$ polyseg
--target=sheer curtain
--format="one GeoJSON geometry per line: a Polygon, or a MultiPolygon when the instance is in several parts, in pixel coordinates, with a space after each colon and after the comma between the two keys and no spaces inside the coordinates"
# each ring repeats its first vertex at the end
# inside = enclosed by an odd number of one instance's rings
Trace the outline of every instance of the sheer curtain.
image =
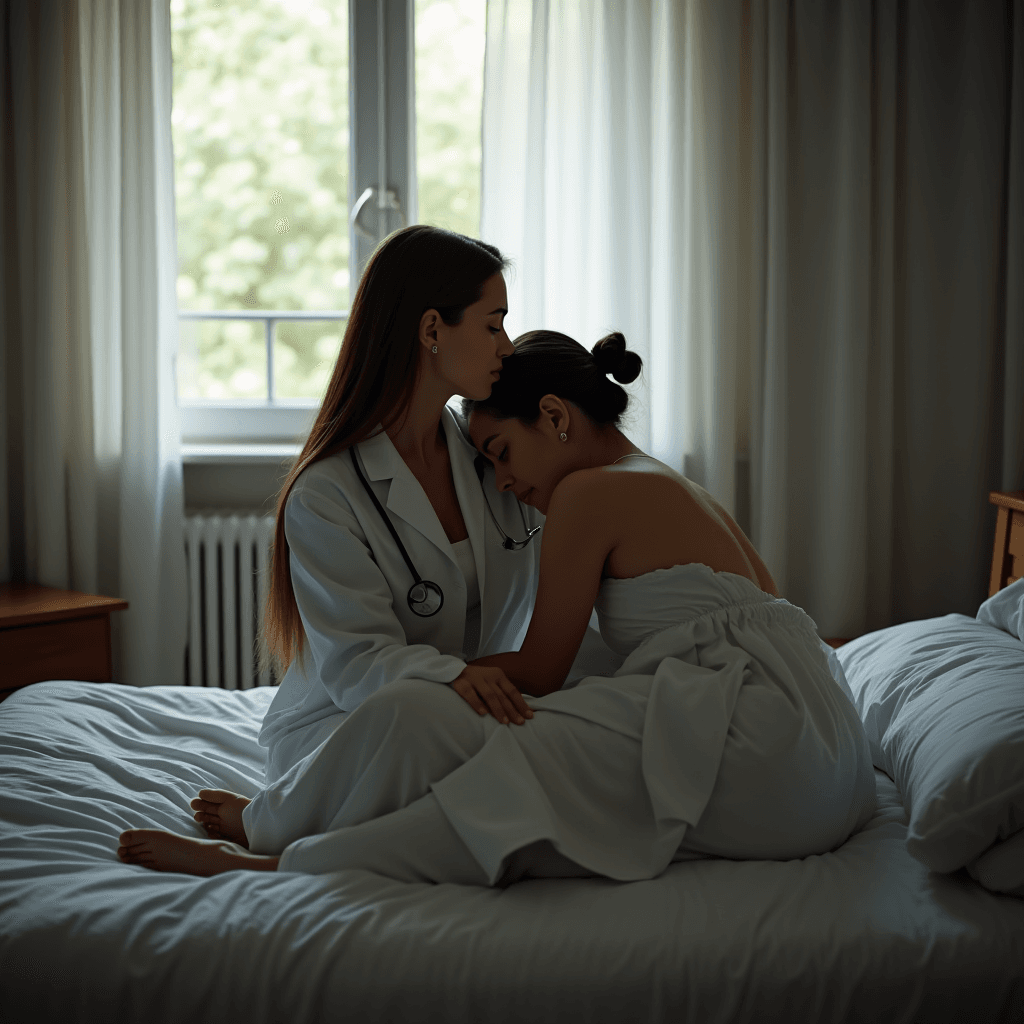
{"type": "Polygon", "coordinates": [[[170,11],[165,0],[0,0],[0,129],[3,133],[0,202],[0,313],[4,401],[2,482],[5,498],[0,504],[0,577],[120,597],[130,602],[130,609],[112,616],[115,679],[140,685],[181,683],[186,627],[182,484],[173,365],[177,344],[175,281],[177,264],[170,118],[171,88],[170,11]]]}
{"type": "Polygon", "coordinates": [[[645,373],[633,387],[636,413],[625,429],[637,443],[707,487],[747,528],[787,598],[809,611],[824,635],[853,636],[894,622],[957,611],[973,615],[985,595],[994,524],[986,493],[1024,485],[1024,0],[894,3],[739,0],[489,0],[485,70],[482,236],[512,254],[518,268],[510,289],[509,333],[543,326],[565,331],[589,347],[608,329],[620,329],[645,361],[645,373]]]}

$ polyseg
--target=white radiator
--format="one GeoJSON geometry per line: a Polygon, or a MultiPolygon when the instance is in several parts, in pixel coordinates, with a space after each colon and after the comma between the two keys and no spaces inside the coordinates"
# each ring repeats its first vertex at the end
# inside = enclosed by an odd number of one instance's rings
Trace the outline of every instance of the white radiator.
{"type": "Polygon", "coordinates": [[[274,517],[222,512],[206,512],[185,517],[185,535],[189,596],[189,635],[185,658],[186,685],[240,689],[273,684],[277,681],[270,672],[259,672],[257,666],[257,642],[267,585],[270,556],[274,533],[274,517]]]}

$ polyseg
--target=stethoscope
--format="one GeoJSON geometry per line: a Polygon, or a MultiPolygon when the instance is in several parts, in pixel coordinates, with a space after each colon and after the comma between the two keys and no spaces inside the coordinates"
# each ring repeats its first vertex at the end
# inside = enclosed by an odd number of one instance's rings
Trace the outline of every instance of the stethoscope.
{"type": "MultiPolygon", "coordinates": [[[[417,572],[405,547],[398,535],[392,522],[361,472],[353,446],[349,449],[353,464],[361,482],[398,546],[414,580],[407,594],[408,605],[415,614],[422,617],[429,617],[437,613],[443,605],[444,596],[441,587],[435,582],[422,579],[417,572]]],[[[504,539],[502,546],[507,550],[522,550],[540,530],[539,526],[530,530],[520,501],[519,508],[524,527],[527,531],[526,539],[520,541],[514,540],[506,534],[495,517],[484,492],[484,500],[493,521],[504,539]]],[[[474,466],[482,488],[484,470],[487,459],[482,455],[477,455],[474,466]]]]}

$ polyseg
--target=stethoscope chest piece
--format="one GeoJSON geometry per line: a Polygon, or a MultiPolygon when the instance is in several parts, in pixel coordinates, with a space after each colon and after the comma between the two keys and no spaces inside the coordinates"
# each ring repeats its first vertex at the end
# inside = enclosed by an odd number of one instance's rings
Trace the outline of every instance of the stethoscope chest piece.
{"type": "Polygon", "coordinates": [[[407,598],[410,609],[417,615],[424,617],[428,617],[437,613],[443,605],[443,592],[437,584],[428,580],[419,580],[410,587],[407,598]]]}

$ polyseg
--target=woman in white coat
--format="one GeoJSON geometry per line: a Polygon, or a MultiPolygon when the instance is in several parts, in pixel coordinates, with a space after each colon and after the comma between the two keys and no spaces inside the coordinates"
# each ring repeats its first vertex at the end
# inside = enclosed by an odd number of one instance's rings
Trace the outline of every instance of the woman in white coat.
{"type": "MultiPolygon", "coordinates": [[[[354,299],[341,349],[316,421],[279,497],[270,585],[263,630],[264,655],[285,673],[261,729],[260,742],[268,748],[267,781],[272,782],[321,744],[361,702],[388,686],[411,680],[437,685],[458,684],[495,714],[521,717],[528,709],[504,673],[475,669],[465,662],[479,650],[508,650],[526,626],[536,586],[538,544],[508,551],[488,513],[474,467],[475,453],[446,404],[453,395],[487,396],[512,345],[502,325],[507,311],[503,256],[492,246],[432,227],[416,225],[390,236],[370,258],[354,299]],[[441,601],[435,609],[407,599],[416,582],[392,529],[419,577],[440,587],[441,601]]],[[[540,522],[506,494],[491,509],[500,527],[519,541],[540,522]]]]}

